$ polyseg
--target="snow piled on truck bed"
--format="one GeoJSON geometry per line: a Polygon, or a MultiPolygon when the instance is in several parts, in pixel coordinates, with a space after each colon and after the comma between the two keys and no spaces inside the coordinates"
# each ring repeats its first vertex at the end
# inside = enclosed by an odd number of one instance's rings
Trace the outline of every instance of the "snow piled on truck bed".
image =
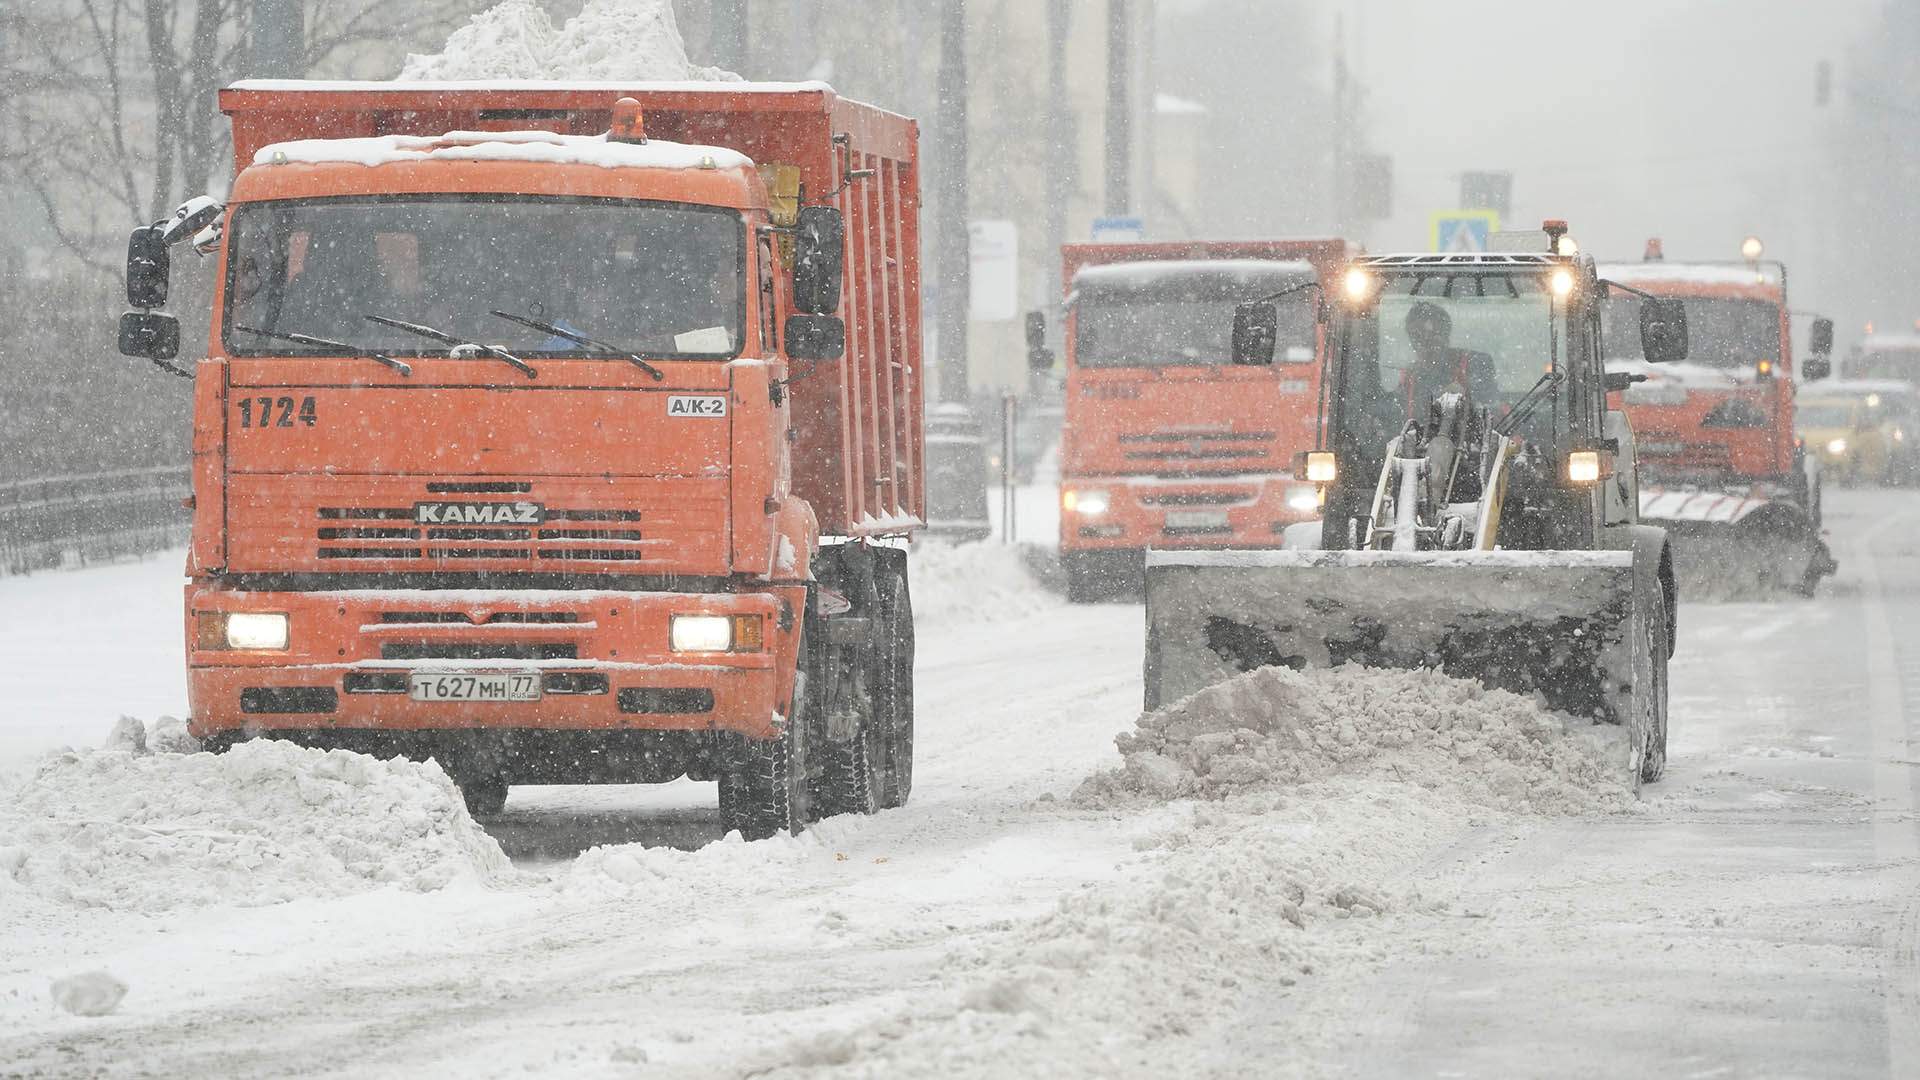
{"type": "Polygon", "coordinates": [[[1216,798],[1252,788],[1299,784],[1337,774],[1374,776],[1447,791],[1489,808],[1546,813],[1580,813],[1622,808],[1632,803],[1626,732],[1617,727],[1573,720],[1544,710],[1528,698],[1428,670],[1386,670],[1349,666],[1302,671],[1269,666],[1218,684],[1141,718],[1135,730],[1116,739],[1125,761],[1123,768],[1090,779],[1079,794],[1085,799],[1110,800],[1131,795],[1216,798]]]}
{"type": "Polygon", "coordinates": [[[272,739],[243,743],[224,753],[151,753],[123,738],[112,740],[124,748],[50,755],[28,781],[0,796],[0,908],[15,891],[63,905],[148,913],[204,905],[258,906],[313,896],[342,896],[384,886],[427,892],[458,882],[491,883],[512,873],[498,844],[471,820],[455,787],[437,764],[375,758],[343,751],[319,751],[272,739]]]}
{"type": "Polygon", "coordinates": [[[519,79],[565,80],[738,81],[740,76],[718,68],[695,65],[688,59],[670,0],[589,0],[580,12],[556,29],[546,11],[532,0],[508,0],[478,14],[450,36],[442,53],[409,55],[399,76],[400,80],[437,81],[519,79]]]}

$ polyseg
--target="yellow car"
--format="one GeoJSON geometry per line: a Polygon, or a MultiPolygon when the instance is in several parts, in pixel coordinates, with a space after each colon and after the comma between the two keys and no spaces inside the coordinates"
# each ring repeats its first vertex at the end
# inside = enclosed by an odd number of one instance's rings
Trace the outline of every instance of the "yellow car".
{"type": "Polygon", "coordinates": [[[1860,382],[1825,382],[1802,390],[1795,405],[1796,427],[1808,453],[1819,461],[1823,471],[1835,477],[1841,484],[1911,482],[1920,466],[1920,444],[1909,444],[1909,440],[1920,440],[1920,402],[1906,383],[1860,382]]]}

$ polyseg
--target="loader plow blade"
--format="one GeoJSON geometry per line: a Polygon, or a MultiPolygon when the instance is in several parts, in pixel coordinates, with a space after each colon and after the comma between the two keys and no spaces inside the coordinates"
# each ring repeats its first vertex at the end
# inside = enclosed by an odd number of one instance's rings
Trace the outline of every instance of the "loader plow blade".
{"type": "Polygon", "coordinates": [[[1427,667],[1521,694],[1539,693],[1551,708],[1607,722],[1631,722],[1635,672],[1645,667],[1636,646],[1634,566],[1629,552],[1475,552],[1219,551],[1149,553],[1146,572],[1147,654],[1145,669],[1147,706],[1153,709],[1260,666],[1325,667],[1346,663],[1395,668],[1427,667]]]}

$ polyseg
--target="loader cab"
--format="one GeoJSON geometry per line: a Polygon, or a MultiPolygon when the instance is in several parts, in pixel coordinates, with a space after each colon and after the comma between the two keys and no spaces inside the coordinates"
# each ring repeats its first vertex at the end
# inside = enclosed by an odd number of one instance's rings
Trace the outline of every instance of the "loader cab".
{"type": "MultiPolygon", "coordinates": [[[[1413,423],[1431,435],[1443,409],[1464,403],[1475,433],[1492,427],[1517,440],[1508,498],[1520,501],[1523,511],[1501,519],[1502,546],[1588,548],[1607,511],[1600,481],[1613,479],[1605,387],[1601,362],[1598,279],[1589,256],[1502,253],[1482,255],[1411,255],[1367,257],[1350,265],[1335,305],[1323,404],[1323,449],[1334,453],[1335,477],[1328,490],[1327,522],[1339,522],[1372,497],[1389,442],[1413,423]],[[1542,533],[1526,538],[1507,536],[1509,529],[1542,533]]],[[[1329,548],[1341,546],[1338,528],[1328,528],[1323,540],[1329,548]]]]}

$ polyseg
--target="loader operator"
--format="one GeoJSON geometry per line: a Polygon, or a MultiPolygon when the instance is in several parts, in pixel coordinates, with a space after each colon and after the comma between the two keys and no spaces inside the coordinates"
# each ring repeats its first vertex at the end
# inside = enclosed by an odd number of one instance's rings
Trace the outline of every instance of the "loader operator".
{"type": "Polygon", "coordinates": [[[1499,389],[1491,355],[1451,347],[1452,319],[1444,309],[1435,303],[1420,301],[1411,306],[1405,320],[1406,335],[1414,351],[1414,362],[1402,372],[1401,386],[1406,418],[1426,421],[1433,400],[1448,392],[1464,394],[1469,409],[1492,406],[1499,389]]]}

